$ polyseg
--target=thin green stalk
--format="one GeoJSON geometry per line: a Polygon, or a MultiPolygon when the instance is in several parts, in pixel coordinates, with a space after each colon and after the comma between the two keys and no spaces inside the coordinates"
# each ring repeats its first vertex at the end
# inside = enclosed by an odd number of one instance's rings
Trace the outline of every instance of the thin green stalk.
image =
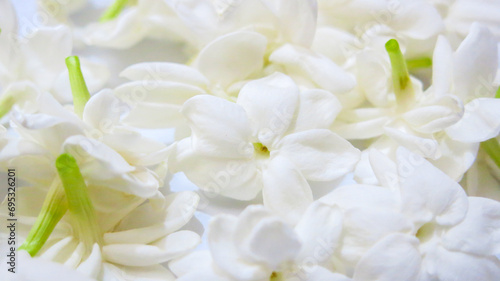
{"type": "Polygon", "coordinates": [[[82,241],[86,247],[87,253],[89,255],[95,242],[102,246],[102,234],[96,219],[95,211],[88,193],[86,184],[74,157],[69,154],[65,153],[59,156],[56,161],[56,167],[62,182],[66,194],[72,223],[75,229],[75,233],[80,241],[82,241]]]}
{"type": "Polygon", "coordinates": [[[117,17],[125,7],[127,5],[128,1],[129,0],[116,0],[104,13],[100,18],[100,22],[106,22],[111,20],[117,17]]]}
{"type": "Polygon", "coordinates": [[[90,94],[86,84],[81,70],[80,61],[77,56],[71,56],[66,58],[66,63],[69,74],[69,78],[73,97],[74,109],[75,113],[82,118],[85,105],[90,98],[90,94]]]}
{"type": "Polygon", "coordinates": [[[425,68],[431,67],[432,65],[432,59],[427,57],[423,57],[425,58],[411,59],[406,60],[406,62],[408,69],[425,68]]]}
{"type": "Polygon", "coordinates": [[[414,99],[414,93],[409,74],[405,59],[401,51],[398,43],[396,39],[391,39],[386,43],[385,47],[390,59],[392,71],[392,76],[394,92],[396,96],[396,101],[401,108],[406,108],[414,99]]]}
{"type": "Polygon", "coordinates": [[[31,256],[35,256],[45,243],[53,231],[58,222],[60,221],[69,208],[66,199],[64,191],[59,180],[54,180],[45,199],[44,203],[35,223],[31,229],[26,240],[19,248],[19,250],[26,250],[31,256]]]}

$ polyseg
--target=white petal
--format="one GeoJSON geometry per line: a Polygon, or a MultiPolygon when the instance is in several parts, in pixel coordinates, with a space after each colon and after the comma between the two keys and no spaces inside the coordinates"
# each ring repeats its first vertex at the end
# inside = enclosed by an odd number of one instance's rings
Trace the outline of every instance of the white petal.
{"type": "Polygon", "coordinates": [[[346,72],[325,56],[313,52],[307,49],[287,44],[273,52],[269,58],[270,61],[284,66],[288,73],[303,75],[313,81],[322,88],[336,94],[343,94],[355,87],[355,80],[353,76],[346,72]]]}
{"type": "Polygon", "coordinates": [[[16,37],[18,28],[17,23],[17,19],[16,12],[12,4],[9,0],[0,0],[0,9],[2,12],[2,16],[0,19],[0,26],[2,26],[2,31],[0,34],[0,81],[4,82],[3,79],[11,76],[11,71],[10,67],[16,63],[21,58],[17,58],[12,55],[16,47],[12,39],[16,37]]]}
{"type": "Polygon", "coordinates": [[[56,169],[53,165],[55,160],[49,155],[44,155],[36,154],[34,155],[23,155],[17,156],[11,160],[9,160],[9,166],[14,168],[21,169],[25,169],[30,171],[30,173],[23,175],[23,179],[27,181],[27,182],[39,184],[43,186],[50,186],[50,185],[57,173],[56,169]]]}
{"type": "Polygon", "coordinates": [[[120,221],[120,224],[116,226],[113,232],[104,233],[104,240],[106,244],[150,243],[161,238],[166,235],[171,233],[177,230],[187,223],[192,217],[199,201],[199,197],[195,192],[186,191],[168,195],[166,198],[166,208],[158,210],[153,209],[151,204],[144,204],[137,208],[120,221]]]}
{"type": "Polygon", "coordinates": [[[421,260],[420,253],[418,249],[419,241],[415,238],[408,235],[400,234],[391,234],[382,239],[372,248],[365,255],[356,266],[354,273],[353,280],[358,281],[370,281],[374,280],[381,281],[408,280],[415,280],[419,273],[421,260]]]}
{"type": "Polygon", "coordinates": [[[232,237],[237,221],[235,217],[224,215],[219,215],[210,222],[208,232],[208,243],[214,260],[218,267],[239,280],[256,280],[263,279],[270,276],[270,272],[257,263],[248,263],[248,261],[242,260],[235,247],[232,237]]]}
{"type": "Polygon", "coordinates": [[[50,281],[58,279],[61,280],[88,281],[94,281],[97,279],[89,278],[80,274],[76,271],[57,263],[44,260],[40,258],[31,258],[27,252],[23,251],[19,251],[19,266],[15,275],[5,270],[0,275],[4,280],[23,281],[31,281],[35,280],[40,281],[50,281]],[[15,279],[9,279],[13,277],[15,279]]]}
{"type": "Polygon", "coordinates": [[[297,224],[295,230],[302,244],[302,248],[298,259],[304,261],[308,258],[315,258],[316,262],[321,263],[327,260],[336,251],[342,231],[342,213],[338,207],[327,205],[319,201],[317,201],[310,206],[297,224]]]}
{"type": "Polygon", "coordinates": [[[453,140],[446,135],[439,140],[439,149],[442,154],[439,159],[434,160],[430,160],[431,163],[445,173],[454,180],[459,181],[465,173],[475,161],[479,147],[479,143],[466,143],[453,140]]]}
{"type": "Polygon", "coordinates": [[[293,132],[297,132],[312,129],[325,129],[329,128],[342,108],[342,106],[340,102],[334,95],[327,91],[319,89],[311,89],[302,91],[299,96],[299,107],[296,113],[297,116],[290,126],[289,130],[293,132]]]}
{"type": "Polygon", "coordinates": [[[195,97],[186,102],[183,107],[182,112],[187,119],[192,131],[192,139],[193,149],[200,153],[212,156],[233,159],[247,159],[253,155],[253,151],[247,151],[245,148],[250,144],[251,134],[250,124],[244,109],[236,104],[220,98],[206,95],[195,97]]]}
{"type": "Polygon", "coordinates": [[[500,99],[488,98],[477,98],[465,105],[465,112],[462,118],[454,125],[446,129],[446,133],[454,140],[465,142],[482,142],[498,135],[500,131],[500,99]]]}
{"type": "MultiPolygon", "coordinates": [[[[156,165],[166,160],[171,150],[162,143],[154,139],[150,139],[140,132],[134,131],[127,128],[119,128],[115,127],[111,134],[103,134],[101,141],[111,147],[116,151],[130,164],[136,166],[149,166],[156,165]]],[[[109,123],[103,123],[101,129],[106,133],[110,128],[109,123]]]]}
{"type": "Polygon", "coordinates": [[[441,95],[450,93],[450,89],[452,84],[453,66],[453,51],[447,39],[443,36],[439,36],[434,50],[433,57],[432,79],[434,90],[437,95],[441,95]]]}
{"type": "Polygon", "coordinates": [[[57,77],[65,68],[64,59],[71,55],[72,43],[71,33],[68,27],[62,26],[56,26],[54,27],[41,27],[34,32],[25,45],[20,45],[25,48],[25,59],[26,63],[24,73],[25,77],[30,77],[38,85],[47,90],[51,87],[57,77]],[[43,72],[39,70],[43,68],[43,72]],[[57,48],[52,47],[57,45],[57,48]]]}
{"type": "Polygon", "coordinates": [[[314,32],[316,28],[317,14],[317,6],[316,1],[310,0],[303,1],[301,0],[282,0],[278,1],[263,2],[270,7],[277,18],[280,26],[289,42],[304,46],[305,47],[309,47],[314,37],[314,32]],[[274,7],[270,5],[270,3],[274,4],[274,7]]]}
{"type": "Polygon", "coordinates": [[[86,44],[121,49],[129,48],[143,39],[150,30],[151,26],[143,23],[143,18],[144,19],[137,9],[126,9],[114,20],[103,23],[94,23],[87,26],[84,30],[84,41],[86,44]]]}
{"type": "Polygon", "coordinates": [[[495,255],[500,254],[500,202],[486,198],[476,197],[469,197],[469,207],[465,219],[459,224],[447,231],[443,238],[443,243],[444,247],[452,251],[458,251],[480,256],[495,255]]]}
{"type": "Polygon", "coordinates": [[[169,261],[168,265],[171,271],[177,276],[181,277],[192,272],[198,271],[202,268],[210,267],[213,261],[209,251],[193,251],[193,252],[180,258],[169,261]]]}
{"type": "Polygon", "coordinates": [[[377,208],[392,210],[397,210],[399,207],[396,197],[398,195],[388,189],[377,186],[363,185],[358,184],[356,185],[348,185],[340,187],[319,199],[322,202],[326,204],[332,205],[336,204],[342,209],[358,208],[362,207],[377,208]]]}
{"type": "Polygon", "coordinates": [[[433,252],[427,253],[423,261],[421,275],[418,280],[421,281],[431,280],[454,281],[487,280],[495,280],[500,274],[500,262],[497,257],[492,256],[488,257],[483,257],[465,254],[466,253],[452,251],[448,251],[438,245],[433,252]]]}
{"type": "MultiPolygon", "coordinates": [[[[122,101],[131,107],[130,111],[125,117],[123,121],[128,124],[133,126],[145,128],[162,128],[175,127],[180,124],[185,125],[185,121],[180,111],[181,107],[187,100],[195,96],[203,94],[205,91],[198,87],[177,82],[163,81],[134,81],[122,85],[116,88],[114,92],[122,101]]],[[[114,108],[121,109],[120,105],[115,105],[114,108]]]]}
{"type": "MultiPolygon", "coordinates": [[[[306,269],[307,274],[306,274],[304,281],[352,281],[352,279],[344,275],[338,273],[334,273],[327,269],[323,267],[319,266],[315,266],[311,269],[306,269]]],[[[294,281],[297,280],[292,277],[290,281],[294,281]]],[[[290,279],[286,279],[286,281],[287,281],[290,279]]]]}
{"type": "Polygon", "coordinates": [[[463,107],[460,101],[456,97],[449,95],[442,95],[428,104],[418,107],[408,111],[402,115],[405,121],[412,125],[412,128],[421,133],[436,133],[454,124],[462,118],[463,111],[463,107]]]}
{"type": "Polygon", "coordinates": [[[400,178],[400,182],[403,212],[416,223],[418,227],[430,221],[435,220],[438,224],[446,226],[454,225],[463,220],[466,214],[467,210],[468,201],[465,193],[461,186],[437,168],[419,156],[401,147],[397,150],[398,170],[400,178]]]}
{"type": "Polygon", "coordinates": [[[298,221],[309,205],[313,200],[312,193],[308,183],[293,163],[286,158],[281,156],[275,156],[270,162],[267,168],[263,172],[263,198],[265,206],[283,217],[288,221],[294,223],[298,221]]]}
{"type": "Polygon", "coordinates": [[[253,160],[227,159],[211,157],[195,152],[191,149],[191,139],[187,138],[176,144],[175,150],[169,158],[169,167],[176,171],[183,171],[190,181],[191,181],[204,191],[204,195],[214,198],[221,195],[240,200],[250,200],[256,197],[262,188],[262,176],[257,161],[253,160]]]}
{"type": "Polygon", "coordinates": [[[83,114],[83,120],[95,128],[99,130],[105,131],[107,126],[109,128],[114,126],[112,125],[116,125],[120,117],[119,104],[119,100],[109,91],[102,91],[95,95],[86,103],[83,114]]]}
{"type": "Polygon", "coordinates": [[[332,127],[332,131],[336,133],[342,137],[350,140],[357,139],[366,139],[376,137],[382,135],[384,132],[384,127],[391,119],[388,117],[379,117],[374,119],[353,123],[335,122],[332,127]]]}
{"type": "Polygon", "coordinates": [[[294,260],[297,254],[299,253],[301,246],[297,236],[291,227],[278,217],[269,217],[259,221],[241,246],[247,250],[257,262],[261,262],[266,265],[266,267],[272,270],[277,270],[280,265],[294,260]]]}
{"type": "Polygon", "coordinates": [[[387,136],[388,136],[398,144],[427,158],[433,159],[437,159],[441,157],[441,153],[439,145],[437,140],[433,139],[433,135],[424,135],[422,136],[408,128],[404,128],[398,129],[389,127],[385,127],[384,129],[387,136]]]}
{"type": "Polygon", "coordinates": [[[358,85],[370,103],[378,107],[387,107],[394,104],[393,97],[389,94],[393,91],[390,87],[392,84],[390,62],[388,56],[379,49],[368,49],[360,52],[355,55],[356,62],[355,66],[355,70],[358,80],[358,85]]]}
{"type": "Polygon", "coordinates": [[[276,73],[267,77],[249,82],[241,90],[236,103],[241,106],[246,112],[253,130],[253,135],[258,137],[259,141],[264,145],[269,146],[284,133],[286,132],[297,109],[299,101],[299,90],[297,86],[291,78],[281,73],[276,73]]]}
{"type": "Polygon", "coordinates": [[[396,163],[389,158],[385,155],[376,149],[369,149],[369,160],[372,167],[375,175],[380,183],[381,186],[388,187],[392,189],[399,189],[398,173],[396,163]]]}
{"type": "Polygon", "coordinates": [[[176,280],[172,273],[162,265],[142,266],[122,266],[114,264],[108,263],[104,263],[103,268],[103,272],[102,276],[100,280],[127,281],[139,280],[144,281],[172,281],[176,280]]]}
{"type": "Polygon", "coordinates": [[[78,265],[77,270],[77,271],[82,273],[83,274],[92,278],[97,278],[100,273],[102,269],[102,259],[100,246],[96,243],[93,247],[92,250],[91,255],[84,261],[78,265]]]}
{"type": "Polygon", "coordinates": [[[454,77],[455,94],[465,101],[469,101],[472,97],[492,97],[495,90],[490,86],[494,79],[498,66],[498,61],[497,42],[493,36],[487,28],[476,23],[471,26],[469,34],[459,47],[454,55],[454,77]]]}
{"type": "Polygon", "coordinates": [[[16,13],[12,4],[9,0],[1,0],[0,3],[0,8],[3,12],[3,16],[0,20],[0,24],[2,27],[2,41],[8,35],[12,36],[13,34],[11,33],[17,33],[17,20],[16,13]]]}
{"type": "Polygon", "coordinates": [[[102,250],[104,259],[109,262],[127,266],[148,266],[162,263],[180,256],[193,249],[200,243],[200,238],[198,234],[190,231],[179,231],[169,235],[162,239],[157,241],[150,245],[138,244],[114,244],[104,246],[102,250]]]}
{"type": "Polygon", "coordinates": [[[344,29],[339,29],[329,26],[319,26],[316,31],[316,35],[313,42],[312,49],[320,53],[325,55],[331,59],[336,63],[340,65],[344,64],[349,58],[346,54],[354,54],[354,48],[356,45],[356,37],[352,34],[343,30],[344,29]]]}
{"type": "Polygon", "coordinates": [[[82,129],[81,124],[75,124],[71,122],[72,120],[65,119],[64,117],[59,117],[42,114],[21,114],[18,116],[13,116],[12,121],[15,124],[16,130],[23,138],[34,140],[38,144],[54,155],[60,154],[61,147],[66,140],[72,136],[82,134],[82,129]]]}
{"type": "Polygon", "coordinates": [[[429,3],[425,1],[409,1],[399,3],[396,13],[393,14],[390,20],[391,26],[398,32],[412,38],[419,39],[428,39],[442,31],[444,28],[444,23],[437,9],[429,3]]]}
{"type": "Polygon", "coordinates": [[[138,169],[128,164],[118,153],[107,146],[95,140],[80,136],[74,136],[67,139],[63,146],[64,151],[68,152],[76,158],[79,164],[83,176],[91,183],[98,185],[104,185],[117,190],[143,197],[150,197],[154,195],[158,187],[158,181],[152,173],[145,169],[138,169]]]}
{"type": "Polygon", "coordinates": [[[202,88],[205,88],[209,83],[208,79],[195,68],[185,65],[176,63],[160,62],[145,62],[132,65],[128,67],[120,73],[120,76],[135,81],[166,81],[182,83],[195,86],[202,88]]]}
{"type": "MultiPolygon", "coordinates": [[[[143,203],[146,199],[141,197],[133,196],[129,194],[100,184],[106,184],[102,181],[98,181],[100,185],[91,184],[89,183],[87,187],[96,213],[97,220],[102,231],[105,233],[113,230],[116,225],[129,213],[143,203]]],[[[119,180],[117,184],[120,184],[119,180]]]]}
{"type": "Polygon", "coordinates": [[[267,43],[267,39],[262,35],[258,33],[246,31],[240,31],[222,36],[218,38],[205,47],[199,54],[194,65],[202,73],[214,84],[226,87],[230,84],[244,79],[262,68],[264,61],[264,55],[267,43]]]}
{"type": "Polygon", "coordinates": [[[289,135],[283,138],[278,145],[279,154],[289,159],[300,171],[305,178],[309,180],[320,181],[326,181],[333,180],[353,171],[356,164],[360,158],[360,154],[359,150],[353,147],[349,142],[328,130],[317,129],[305,131],[289,135]]]}

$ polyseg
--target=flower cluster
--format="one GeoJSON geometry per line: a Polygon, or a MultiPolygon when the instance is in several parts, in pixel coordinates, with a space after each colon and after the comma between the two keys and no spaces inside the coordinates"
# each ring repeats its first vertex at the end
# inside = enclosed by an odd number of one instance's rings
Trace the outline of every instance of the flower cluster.
{"type": "Polygon", "coordinates": [[[11,0],[0,0],[0,167],[19,171],[16,193],[8,193],[0,207],[1,220],[17,219],[16,246],[19,265],[15,273],[2,268],[1,280],[198,281],[445,281],[498,280],[500,269],[500,0],[116,0],[106,5],[84,0],[39,0],[34,18],[18,17],[11,0]],[[17,210],[9,212],[15,195],[17,210]]]}

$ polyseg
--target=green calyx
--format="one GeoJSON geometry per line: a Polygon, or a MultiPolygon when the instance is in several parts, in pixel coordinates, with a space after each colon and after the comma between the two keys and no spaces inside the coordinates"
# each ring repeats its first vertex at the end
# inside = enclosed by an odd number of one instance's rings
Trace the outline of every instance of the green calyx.
{"type": "Polygon", "coordinates": [[[414,100],[414,93],[407,66],[403,55],[400,49],[399,44],[396,39],[390,39],[385,45],[385,47],[390,59],[392,71],[392,78],[394,91],[398,105],[399,106],[404,108],[414,100]]]}
{"type": "Polygon", "coordinates": [[[104,13],[100,18],[100,22],[106,22],[111,20],[117,17],[125,7],[129,1],[130,0],[116,0],[104,13]]]}
{"type": "MultiPolygon", "coordinates": [[[[491,138],[491,139],[484,141],[479,146],[483,149],[499,168],[500,168],[500,146],[499,141],[495,138],[491,138]]],[[[499,87],[496,93],[495,98],[500,98],[500,87],[499,87]]]]}
{"type": "Polygon", "coordinates": [[[68,209],[67,203],[63,188],[59,180],[55,180],[51,186],[35,223],[31,229],[24,243],[19,248],[19,250],[26,250],[31,256],[35,256],[45,243],[57,224],[62,218],[68,209]]]}
{"type": "Polygon", "coordinates": [[[69,154],[65,153],[59,156],[56,161],[56,167],[62,182],[67,199],[72,224],[78,239],[83,242],[87,250],[87,254],[91,253],[92,248],[95,243],[102,245],[102,234],[97,222],[95,212],[89,196],[86,184],[74,157],[69,154]]]}
{"type": "Polygon", "coordinates": [[[500,145],[497,139],[493,138],[488,140],[481,143],[480,145],[483,150],[487,153],[497,166],[498,167],[500,168],[500,145]]]}
{"type": "Polygon", "coordinates": [[[425,58],[411,59],[406,60],[406,64],[408,68],[409,69],[428,68],[432,66],[432,59],[428,57],[423,57],[425,58]]]}
{"type": "Polygon", "coordinates": [[[0,118],[1,118],[10,112],[10,111],[16,102],[16,100],[13,96],[9,95],[6,95],[0,99],[0,118]]]}
{"type": "Polygon", "coordinates": [[[71,56],[66,58],[66,64],[69,74],[69,78],[73,97],[74,109],[75,113],[82,118],[85,105],[90,98],[90,94],[86,84],[81,70],[80,61],[77,56],[71,56]]]}

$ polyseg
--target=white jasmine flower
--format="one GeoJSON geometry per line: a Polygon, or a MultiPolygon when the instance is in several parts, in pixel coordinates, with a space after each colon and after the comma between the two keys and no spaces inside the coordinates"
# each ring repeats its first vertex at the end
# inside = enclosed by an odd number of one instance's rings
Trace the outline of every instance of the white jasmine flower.
{"type": "Polygon", "coordinates": [[[98,23],[91,23],[84,28],[82,32],[83,41],[87,44],[104,47],[123,49],[131,47],[146,38],[152,38],[165,40],[184,41],[192,40],[191,32],[180,19],[175,10],[176,3],[172,1],[139,0],[133,1],[116,0],[104,13],[98,23]]]}
{"type": "MultiPolygon", "coordinates": [[[[405,74],[398,79],[397,63],[405,63],[403,58],[391,58],[391,67],[393,71],[393,88],[377,81],[387,81],[386,67],[382,66],[374,68],[380,76],[365,76],[375,83],[377,91],[367,91],[367,98],[374,107],[346,110],[340,114],[332,129],[348,139],[365,139],[385,135],[370,146],[389,152],[392,156],[397,146],[402,145],[426,157],[452,177],[459,180],[475,159],[479,142],[497,135],[500,130],[500,118],[494,109],[500,101],[492,98],[496,89],[492,87],[497,67],[497,58],[497,47],[490,33],[484,28],[474,24],[472,32],[454,54],[444,38],[439,39],[434,55],[433,72],[433,85],[423,92],[418,82],[405,74]],[[413,82],[403,91],[398,90],[398,80],[403,78],[413,82]],[[395,95],[387,95],[393,91],[395,95]],[[462,103],[467,104],[462,109],[462,103]]],[[[366,83],[367,90],[371,83],[366,83]]]]}
{"type": "Polygon", "coordinates": [[[372,0],[348,1],[337,1],[319,0],[318,5],[318,27],[314,45],[316,50],[324,50],[326,54],[331,54],[337,58],[339,54],[335,51],[342,51],[344,56],[351,57],[364,48],[383,44],[390,38],[395,38],[407,47],[407,53],[411,56],[420,56],[429,53],[432,49],[432,45],[436,37],[444,28],[443,20],[437,9],[430,4],[423,0],[411,1],[394,1],[372,0]]]}
{"type": "Polygon", "coordinates": [[[253,205],[246,208],[238,217],[230,215],[219,215],[211,221],[208,230],[208,241],[210,252],[195,252],[179,260],[173,261],[169,265],[173,272],[181,278],[177,280],[199,280],[199,278],[210,278],[210,280],[253,280],[257,281],[280,280],[342,280],[339,275],[331,272],[322,266],[331,254],[335,251],[341,230],[342,216],[336,207],[331,207],[317,201],[311,205],[300,219],[295,227],[288,225],[279,217],[275,216],[263,206],[253,205]]]}
{"type": "Polygon", "coordinates": [[[27,233],[25,226],[30,226],[34,220],[31,216],[39,211],[40,205],[45,192],[39,188],[27,187],[20,189],[23,200],[31,204],[19,210],[20,236],[24,243],[20,248],[37,257],[34,263],[41,259],[63,264],[90,277],[100,280],[133,280],[137,278],[156,278],[153,280],[174,280],[170,272],[159,264],[180,256],[195,247],[199,242],[199,236],[191,231],[176,231],[190,220],[196,209],[199,197],[191,192],[183,192],[168,195],[164,200],[151,201],[138,207],[134,204],[123,205],[115,194],[108,194],[114,196],[102,196],[104,191],[95,188],[91,185],[87,187],[74,158],[66,153],[57,159],[56,164],[63,189],[57,185],[49,190],[47,197],[51,200],[49,204],[45,202],[35,226],[40,231],[27,233]],[[95,211],[94,206],[101,208],[106,205],[110,214],[120,216],[111,224],[108,217],[95,211]],[[66,206],[70,214],[63,217],[66,206]],[[128,208],[125,212],[118,210],[124,207],[128,208]],[[62,197],[57,194],[63,193],[62,197]]]}
{"type": "Polygon", "coordinates": [[[102,17],[101,23],[91,24],[86,28],[85,41],[90,44],[116,48],[127,48],[147,37],[187,42],[192,48],[199,50],[218,37],[234,32],[245,30],[258,32],[265,35],[274,42],[281,44],[285,41],[307,46],[311,44],[316,24],[316,2],[308,0],[276,1],[271,2],[247,0],[243,1],[160,1],[140,0],[127,8],[127,1],[117,0],[102,17]]]}
{"type": "MultiPolygon", "coordinates": [[[[242,87],[248,82],[275,72],[274,69],[282,69],[294,79],[299,84],[308,88],[322,88],[327,90],[341,98],[353,88],[355,84],[354,78],[327,58],[302,47],[291,45],[285,45],[272,52],[267,60],[268,54],[275,46],[270,44],[264,35],[255,32],[245,31],[238,31],[217,38],[200,51],[191,66],[171,63],[142,63],[130,66],[120,75],[133,81],[124,84],[115,89],[115,94],[132,107],[129,115],[123,121],[134,126],[150,128],[158,128],[175,127],[177,138],[189,135],[186,122],[179,112],[182,105],[191,97],[205,93],[235,101],[242,87]]],[[[332,106],[331,111],[336,112],[336,108],[332,106]]]]}
{"type": "Polygon", "coordinates": [[[131,106],[131,112],[123,119],[126,123],[134,126],[150,128],[161,128],[174,127],[178,128],[177,134],[179,138],[185,137],[188,130],[186,122],[179,111],[185,101],[194,96],[207,93],[225,98],[234,99],[245,80],[262,71],[267,41],[264,36],[254,32],[242,31],[226,35],[217,39],[200,52],[192,66],[173,63],[142,63],[131,66],[124,70],[120,75],[133,81],[124,84],[115,89],[115,94],[123,101],[131,106]]]}
{"type": "MultiPolygon", "coordinates": [[[[187,125],[177,110],[185,101],[194,95],[206,93],[232,100],[236,100],[238,94],[243,85],[253,79],[264,77],[277,71],[284,71],[289,74],[302,86],[313,88],[321,87],[335,94],[344,94],[354,87],[354,78],[325,57],[306,49],[311,43],[315,22],[315,4],[311,1],[297,1],[277,1],[273,4],[262,1],[242,1],[228,3],[228,7],[214,20],[216,23],[206,25],[208,30],[214,25],[215,34],[208,36],[211,32],[204,30],[200,31],[200,35],[207,35],[208,39],[200,46],[200,50],[187,65],[168,63],[142,63],[130,66],[120,74],[131,81],[116,88],[115,93],[132,107],[130,114],[124,121],[135,126],[149,128],[158,128],[175,127],[177,139],[188,135],[187,125]],[[318,80],[314,74],[324,73],[318,80]],[[296,26],[300,26],[300,33],[297,32],[296,26]],[[129,119],[135,120],[136,123],[129,123],[129,119]]],[[[177,7],[179,14],[188,14],[188,7],[208,4],[204,2],[194,3],[188,2],[192,4],[180,3],[177,7]]],[[[185,21],[198,26],[198,18],[185,21]]],[[[210,5],[210,9],[216,8],[218,4],[210,5]]],[[[192,7],[189,12],[193,18],[192,7]]]]}
{"type": "Polygon", "coordinates": [[[331,106],[322,102],[333,103],[332,96],[321,91],[308,91],[301,96],[297,87],[290,78],[282,74],[277,73],[268,77],[247,83],[241,90],[236,103],[205,95],[197,96],[189,100],[183,107],[182,112],[186,117],[192,130],[192,136],[179,142],[169,160],[173,171],[183,171],[189,179],[203,190],[240,200],[250,200],[263,190],[264,205],[293,221],[297,219],[312,201],[312,193],[306,180],[327,181],[341,177],[350,172],[358,160],[359,151],[346,141],[330,131],[323,128],[333,121],[334,115],[329,111],[331,106]]]}
{"type": "Polygon", "coordinates": [[[21,137],[13,140],[10,145],[17,152],[8,160],[9,165],[26,168],[30,167],[31,173],[25,175],[25,180],[39,184],[50,185],[56,173],[52,163],[59,154],[65,151],[74,154],[82,166],[83,173],[88,180],[114,189],[143,197],[150,197],[157,193],[160,179],[154,172],[145,167],[157,164],[165,159],[150,156],[166,147],[162,144],[148,139],[127,127],[120,125],[119,120],[118,100],[108,91],[103,91],[93,96],[85,105],[81,119],[55,103],[45,109],[50,111],[50,115],[44,113],[30,114],[15,114],[11,124],[21,137]]]}
{"type": "Polygon", "coordinates": [[[500,38],[499,15],[500,2],[496,1],[485,0],[481,1],[459,0],[427,0],[439,10],[443,18],[445,24],[446,32],[445,34],[448,40],[450,40],[453,46],[458,46],[463,39],[467,36],[473,23],[479,23],[484,26],[488,27],[497,39],[500,38]]]}
{"type": "MultiPolygon", "coordinates": [[[[398,154],[399,185],[401,193],[403,211],[415,225],[415,229],[412,233],[417,239],[403,239],[398,242],[392,241],[388,244],[375,246],[373,251],[359,263],[369,267],[365,273],[369,274],[374,267],[372,255],[376,255],[379,250],[388,253],[386,246],[397,248],[414,248],[410,251],[421,255],[421,263],[418,258],[411,264],[406,264],[408,271],[418,272],[418,280],[438,279],[443,280],[457,280],[494,279],[500,271],[500,263],[495,256],[499,254],[498,226],[500,222],[500,203],[489,199],[477,197],[467,197],[461,187],[447,176],[417,155],[401,150],[398,154]],[[447,263],[443,264],[442,260],[452,260],[454,263],[447,263]]],[[[387,176],[380,172],[379,176],[387,176]]]]}
{"type": "MultiPolygon", "coordinates": [[[[380,234],[384,227],[377,223],[361,224],[361,218],[366,219],[365,215],[359,217],[357,221],[346,216],[344,220],[344,230],[348,231],[351,225],[357,225],[362,228],[356,233],[364,233],[355,240],[354,247],[345,241],[340,243],[347,248],[341,250],[342,255],[354,254],[355,259],[348,265],[353,266],[353,280],[371,280],[375,278],[383,280],[460,280],[493,279],[500,270],[500,263],[496,257],[499,252],[498,234],[496,230],[500,221],[500,203],[490,199],[475,197],[467,197],[461,186],[427,161],[405,149],[399,148],[397,165],[379,152],[371,150],[370,155],[370,163],[379,182],[385,187],[369,187],[381,194],[393,194],[376,205],[365,204],[366,199],[353,203],[337,194],[342,194],[341,190],[353,194],[362,187],[354,187],[352,191],[347,188],[338,189],[320,200],[325,203],[330,202],[344,209],[338,202],[344,202],[344,206],[368,206],[366,213],[389,210],[385,215],[376,215],[378,219],[383,219],[392,229],[377,238],[376,233],[380,234]],[[399,217],[399,221],[389,220],[390,216],[399,217]],[[453,260],[453,263],[443,263],[444,260],[453,260]],[[395,206],[391,210],[385,206],[395,206]]],[[[365,192],[357,192],[372,200],[376,197],[365,192]]]]}
{"type": "MultiPolygon", "coordinates": [[[[0,5],[6,6],[2,11],[2,31],[0,35],[0,84],[2,95],[0,102],[2,109],[1,115],[5,114],[14,104],[18,104],[26,112],[36,112],[39,108],[40,96],[48,92],[54,96],[58,101],[65,103],[71,101],[69,93],[70,86],[67,79],[68,72],[65,70],[64,59],[71,55],[73,45],[70,30],[64,26],[40,27],[28,34],[17,34],[17,19],[9,1],[2,0],[0,5]]],[[[82,70],[89,82],[88,86],[91,91],[96,91],[102,88],[109,76],[107,69],[99,64],[83,59],[82,64],[82,70]]]]}

